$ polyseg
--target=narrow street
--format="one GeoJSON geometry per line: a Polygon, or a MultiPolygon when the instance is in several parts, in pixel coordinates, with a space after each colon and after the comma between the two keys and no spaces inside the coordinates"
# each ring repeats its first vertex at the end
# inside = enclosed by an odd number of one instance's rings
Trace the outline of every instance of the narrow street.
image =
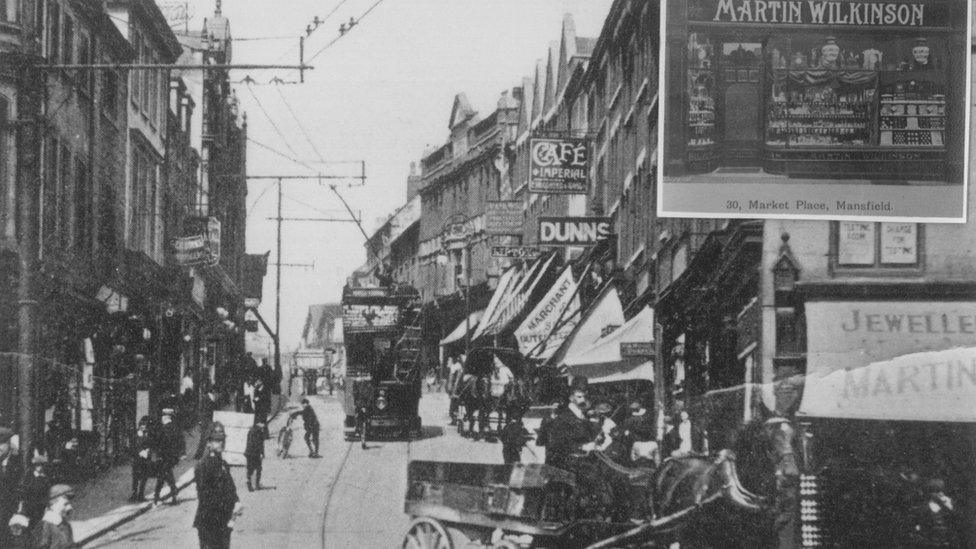
{"type": "MultiPolygon", "coordinates": [[[[267,441],[262,490],[251,493],[246,491],[243,466],[232,469],[244,510],[232,537],[233,547],[278,548],[340,547],[393,547],[399,543],[409,521],[402,508],[406,479],[406,464],[411,459],[501,462],[501,445],[462,439],[447,423],[447,399],[444,393],[425,393],[421,401],[421,413],[424,423],[424,438],[410,443],[399,441],[370,441],[365,451],[357,444],[343,441],[341,407],[333,396],[312,397],[311,401],[322,422],[321,459],[308,459],[300,426],[296,430],[290,458],[282,460],[275,456],[275,440],[267,441]]],[[[139,547],[154,548],[191,547],[197,544],[196,531],[191,527],[196,506],[195,484],[179,493],[180,506],[159,506],[85,547],[139,547]]],[[[273,436],[284,425],[287,416],[284,411],[270,424],[273,436]]],[[[297,409],[292,404],[285,411],[297,409]]]]}

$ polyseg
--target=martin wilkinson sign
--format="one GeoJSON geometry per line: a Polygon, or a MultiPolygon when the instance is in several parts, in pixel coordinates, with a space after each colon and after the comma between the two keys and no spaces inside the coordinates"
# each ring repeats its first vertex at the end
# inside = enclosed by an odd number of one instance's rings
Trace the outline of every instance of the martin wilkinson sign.
{"type": "Polygon", "coordinates": [[[607,238],[611,233],[612,226],[609,218],[597,217],[539,217],[539,246],[583,246],[592,245],[599,241],[607,238]]]}
{"type": "Polygon", "coordinates": [[[585,194],[588,190],[589,168],[589,149],[587,140],[579,138],[531,138],[530,143],[530,169],[528,186],[530,192],[554,194],[585,194]]]}
{"type": "Polygon", "coordinates": [[[693,3],[688,19],[699,21],[764,24],[827,25],[890,27],[927,27],[948,25],[947,12],[942,5],[923,2],[865,2],[818,0],[702,0],[693,3]]]}

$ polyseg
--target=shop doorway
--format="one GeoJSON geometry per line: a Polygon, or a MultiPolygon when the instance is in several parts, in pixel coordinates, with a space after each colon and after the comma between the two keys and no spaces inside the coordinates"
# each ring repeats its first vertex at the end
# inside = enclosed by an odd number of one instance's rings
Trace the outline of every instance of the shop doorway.
{"type": "Polygon", "coordinates": [[[742,167],[759,166],[761,161],[760,151],[762,130],[761,123],[761,92],[760,83],[762,52],[762,44],[757,42],[727,42],[723,44],[722,77],[721,81],[723,102],[723,144],[722,165],[742,167]]]}

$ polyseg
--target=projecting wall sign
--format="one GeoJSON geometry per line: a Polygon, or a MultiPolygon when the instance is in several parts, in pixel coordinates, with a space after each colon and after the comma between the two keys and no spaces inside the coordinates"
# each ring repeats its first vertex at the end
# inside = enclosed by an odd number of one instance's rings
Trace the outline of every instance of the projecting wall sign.
{"type": "Polygon", "coordinates": [[[592,245],[607,238],[612,233],[612,223],[609,218],[599,217],[539,217],[538,243],[543,246],[581,246],[592,245]]]}

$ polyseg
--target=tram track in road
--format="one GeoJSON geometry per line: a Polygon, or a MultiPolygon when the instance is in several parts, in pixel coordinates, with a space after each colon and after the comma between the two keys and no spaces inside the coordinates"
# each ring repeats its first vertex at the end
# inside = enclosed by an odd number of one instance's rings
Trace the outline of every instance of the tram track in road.
{"type": "MultiPolygon", "coordinates": [[[[330,515],[329,515],[336,489],[339,485],[345,472],[354,448],[360,445],[360,440],[357,439],[347,443],[343,456],[335,472],[332,482],[327,490],[322,514],[320,531],[320,547],[327,547],[327,541],[330,515]]],[[[409,463],[411,452],[412,440],[408,440],[404,442],[395,440],[388,441],[394,444],[406,443],[405,456],[406,458],[405,463],[409,463]]],[[[373,448],[368,448],[360,451],[367,452],[371,449],[377,450],[383,448],[374,446],[373,448]]]]}

